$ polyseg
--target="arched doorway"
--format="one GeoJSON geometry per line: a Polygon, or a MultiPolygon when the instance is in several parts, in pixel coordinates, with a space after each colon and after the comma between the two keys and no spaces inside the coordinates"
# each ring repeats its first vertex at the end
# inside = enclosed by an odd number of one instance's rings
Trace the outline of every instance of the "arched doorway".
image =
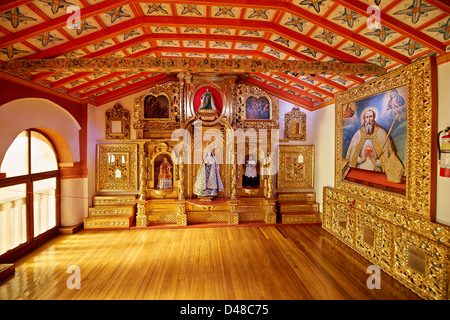
{"type": "Polygon", "coordinates": [[[60,186],[60,176],[57,156],[53,144],[43,132],[35,129],[29,129],[20,133],[8,148],[1,164],[0,171],[6,177],[0,180],[0,261],[13,258],[29,250],[38,244],[44,241],[57,232],[60,219],[60,206],[59,202],[60,186]]]}

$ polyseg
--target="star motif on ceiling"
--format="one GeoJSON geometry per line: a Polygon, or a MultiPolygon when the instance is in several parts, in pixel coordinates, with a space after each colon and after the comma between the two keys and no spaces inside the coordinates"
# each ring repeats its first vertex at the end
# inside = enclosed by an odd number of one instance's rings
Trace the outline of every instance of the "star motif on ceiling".
{"type": "Polygon", "coordinates": [[[419,50],[425,48],[422,45],[410,39],[408,42],[406,42],[399,46],[396,46],[393,48],[397,49],[401,49],[407,51],[410,56],[414,54],[416,50],[419,50]]]}
{"type": "Polygon", "coordinates": [[[202,33],[202,32],[199,28],[195,27],[188,27],[183,31],[186,32],[191,32],[202,33]]]}
{"type": "Polygon", "coordinates": [[[355,20],[359,20],[360,16],[361,17],[363,16],[346,8],[345,11],[339,13],[341,14],[341,15],[337,17],[333,18],[333,20],[340,20],[342,24],[343,23],[347,23],[347,24],[351,29],[354,25],[355,20]]]}
{"type": "Polygon", "coordinates": [[[268,9],[252,9],[253,11],[254,12],[250,14],[248,18],[250,19],[253,18],[262,18],[266,20],[268,19],[267,13],[266,13],[268,9]]]}
{"type": "Polygon", "coordinates": [[[221,28],[216,28],[213,33],[216,34],[231,34],[230,30],[229,29],[221,28]]]}
{"type": "Polygon", "coordinates": [[[161,44],[159,45],[164,46],[176,46],[178,45],[171,40],[162,40],[161,44]]]}
{"type": "Polygon", "coordinates": [[[228,48],[228,46],[225,41],[215,41],[215,43],[211,46],[214,47],[223,47],[228,48]]]}
{"type": "Polygon", "coordinates": [[[13,28],[17,28],[21,22],[25,24],[28,22],[33,21],[37,21],[37,19],[25,15],[20,12],[18,7],[15,8],[7,11],[3,13],[0,13],[0,17],[1,19],[10,21],[13,28]]]}
{"type": "Polygon", "coordinates": [[[142,44],[137,44],[139,45],[133,46],[131,47],[132,51],[132,53],[134,53],[139,50],[147,49],[147,47],[146,46],[142,44]]]}
{"type": "Polygon", "coordinates": [[[66,73],[60,72],[59,74],[51,76],[54,78],[55,82],[56,81],[62,78],[63,77],[65,77],[71,75],[70,73],[66,73]]]}
{"type": "Polygon", "coordinates": [[[75,4],[64,0],[38,0],[41,2],[46,3],[46,5],[51,7],[51,10],[53,14],[57,14],[59,10],[72,5],[76,5],[75,4]]]}
{"type": "Polygon", "coordinates": [[[13,47],[13,45],[12,45],[4,48],[0,49],[0,53],[4,54],[9,58],[11,59],[16,55],[23,53],[29,53],[29,51],[18,49],[13,47]]]}
{"type": "Polygon", "coordinates": [[[429,32],[437,32],[443,34],[444,40],[446,40],[450,39],[450,18],[449,18],[446,23],[441,23],[440,22],[439,27],[432,28],[427,30],[429,32]]]}
{"type": "Polygon", "coordinates": [[[386,26],[381,25],[381,27],[371,32],[365,33],[365,35],[374,36],[378,37],[381,42],[384,42],[388,36],[392,35],[393,34],[397,32],[391,30],[391,29],[384,27],[386,26]]]}
{"type": "Polygon", "coordinates": [[[323,40],[321,41],[326,41],[330,44],[333,44],[333,40],[337,37],[333,33],[324,29],[322,33],[323,34],[317,35],[314,37],[323,40]]]}
{"type": "Polygon", "coordinates": [[[250,35],[257,36],[259,37],[260,35],[258,31],[256,30],[247,30],[241,35],[250,35]]]}
{"type": "Polygon", "coordinates": [[[88,30],[97,29],[97,27],[90,25],[86,20],[82,20],[79,26],[80,27],[76,29],[77,35],[81,35],[83,31],[88,30]]]}
{"type": "Polygon", "coordinates": [[[280,58],[280,52],[271,48],[267,51],[266,52],[266,53],[274,56],[278,58],[280,58]]]}
{"type": "Polygon", "coordinates": [[[169,32],[173,32],[173,30],[168,27],[164,27],[166,26],[162,27],[158,26],[157,28],[156,26],[155,32],[165,32],[163,31],[169,32]]]}
{"type": "Polygon", "coordinates": [[[309,54],[310,55],[315,58],[316,58],[317,54],[317,51],[313,50],[312,50],[309,48],[306,49],[301,51],[303,53],[309,54]]]}
{"type": "Polygon", "coordinates": [[[186,46],[189,47],[202,47],[202,44],[197,40],[190,40],[187,44],[186,46]]]}
{"type": "Polygon", "coordinates": [[[396,15],[404,15],[411,18],[412,23],[414,24],[418,22],[422,16],[428,16],[428,12],[435,10],[437,9],[424,3],[422,3],[422,0],[414,0],[413,3],[403,10],[400,10],[394,13],[396,15]]]}
{"type": "Polygon", "coordinates": [[[164,14],[169,14],[166,10],[162,8],[162,4],[158,3],[153,3],[151,4],[147,4],[148,8],[147,14],[150,14],[154,12],[160,12],[164,14]]]}
{"type": "Polygon", "coordinates": [[[290,21],[286,22],[285,25],[293,27],[297,29],[301,32],[303,32],[303,23],[304,25],[307,21],[304,20],[295,16],[292,16],[290,21]]]}
{"type": "Polygon", "coordinates": [[[53,35],[52,36],[50,32],[47,32],[35,38],[36,40],[40,41],[43,46],[46,47],[48,44],[53,43],[58,41],[62,41],[64,40],[53,35]]]}
{"type": "Polygon", "coordinates": [[[300,2],[300,5],[303,5],[314,8],[317,13],[320,13],[320,9],[321,5],[327,0],[305,0],[300,2]]]}
{"type": "Polygon", "coordinates": [[[106,12],[106,14],[110,16],[110,22],[113,23],[120,19],[124,17],[131,17],[131,15],[124,12],[121,6],[118,8],[114,9],[106,12]]]}
{"type": "Polygon", "coordinates": [[[181,13],[181,15],[192,14],[200,15],[201,17],[201,12],[197,9],[197,5],[193,5],[189,4],[190,5],[183,5],[184,8],[183,9],[181,13]]]}
{"type": "Polygon", "coordinates": [[[278,38],[273,41],[278,42],[284,45],[289,48],[290,46],[290,40],[288,39],[282,38],[284,37],[279,36],[278,38]]]}
{"type": "Polygon", "coordinates": [[[141,34],[138,31],[134,30],[131,31],[123,34],[123,39],[124,41],[131,37],[136,36],[141,34]]]}
{"type": "Polygon", "coordinates": [[[99,43],[95,43],[94,46],[94,50],[96,50],[96,51],[107,46],[112,45],[112,43],[108,42],[107,42],[103,40],[104,41],[102,41],[99,43]]]}
{"type": "Polygon", "coordinates": [[[352,44],[354,45],[344,48],[343,49],[343,50],[348,51],[352,51],[355,55],[360,56],[363,51],[367,50],[367,49],[355,43],[352,44]]]}
{"type": "Polygon", "coordinates": [[[387,64],[388,63],[392,61],[386,57],[379,55],[380,56],[370,59],[369,60],[369,61],[380,64],[383,67],[385,67],[387,64]]]}
{"type": "Polygon", "coordinates": [[[216,17],[224,15],[226,16],[235,17],[234,13],[232,12],[233,8],[234,7],[228,7],[220,6],[219,5],[218,10],[215,15],[216,17]]]}
{"type": "Polygon", "coordinates": [[[238,48],[241,49],[253,49],[253,44],[251,43],[242,43],[240,44],[239,44],[238,48]]]}

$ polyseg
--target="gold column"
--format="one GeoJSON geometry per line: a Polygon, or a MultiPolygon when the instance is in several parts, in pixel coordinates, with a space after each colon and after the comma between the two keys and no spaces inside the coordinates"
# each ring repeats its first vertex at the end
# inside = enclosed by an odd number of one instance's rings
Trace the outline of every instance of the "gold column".
{"type": "Polygon", "coordinates": [[[139,198],[137,205],[136,225],[139,227],[147,227],[146,202],[146,195],[147,197],[146,188],[147,183],[146,178],[146,171],[145,160],[146,156],[145,149],[145,143],[139,143],[139,177],[140,181],[139,198]]]}

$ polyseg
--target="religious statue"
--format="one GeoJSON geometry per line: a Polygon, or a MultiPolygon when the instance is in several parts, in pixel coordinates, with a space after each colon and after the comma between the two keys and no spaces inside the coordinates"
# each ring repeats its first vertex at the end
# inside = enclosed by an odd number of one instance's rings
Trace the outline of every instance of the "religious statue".
{"type": "Polygon", "coordinates": [[[172,187],[172,176],[171,172],[172,166],[168,160],[165,156],[164,159],[160,166],[160,171],[158,177],[158,181],[157,188],[160,189],[171,189],[172,187]]]}
{"type": "Polygon", "coordinates": [[[211,151],[208,151],[201,164],[197,174],[196,179],[194,186],[194,193],[200,197],[206,198],[216,196],[219,192],[223,190],[223,184],[220,175],[219,170],[219,166],[216,160],[211,151]]]}
{"type": "Polygon", "coordinates": [[[251,156],[247,162],[245,170],[243,177],[243,181],[242,183],[244,187],[258,187],[259,185],[259,179],[257,174],[256,165],[257,164],[255,160],[253,160],[253,156],[252,158],[251,156]]]}
{"type": "Polygon", "coordinates": [[[201,97],[201,101],[199,109],[206,110],[217,110],[216,105],[215,107],[214,99],[209,89],[206,89],[206,91],[201,97]]]}

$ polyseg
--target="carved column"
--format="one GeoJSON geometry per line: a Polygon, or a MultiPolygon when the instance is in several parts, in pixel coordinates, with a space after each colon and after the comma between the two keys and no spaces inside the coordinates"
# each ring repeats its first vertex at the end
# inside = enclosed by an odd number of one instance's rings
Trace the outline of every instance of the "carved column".
{"type": "Polygon", "coordinates": [[[146,195],[147,197],[146,188],[147,183],[146,178],[146,169],[145,162],[146,156],[145,147],[145,143],[139,143],[139,176],[140,182],[139,197],[139,201],[137,204],[137,208],[136,225],[139,227],[147,227],[146,202],[146,195]]]}
{"type": "Polygon", "coordinates": [[[177,76],[179,80],[179,102],[180,122],[180,126],[183,127],[185,123],[185,98],[184,100],[185,95],[184,91],[185,89],[184,82],[185,74],[183,73],[181,73],[177,75],[177,76]]]}
{"type": "Polygon", "coordinates": [[[184,200],[185,198],[185,186],[184,188],[185,182],[185,171],[183,159],[184,155],[184,151],[182,150],[180,150],[178,161],[179,179],[179,191],[178,196],[179,200],[184,200]]]}

